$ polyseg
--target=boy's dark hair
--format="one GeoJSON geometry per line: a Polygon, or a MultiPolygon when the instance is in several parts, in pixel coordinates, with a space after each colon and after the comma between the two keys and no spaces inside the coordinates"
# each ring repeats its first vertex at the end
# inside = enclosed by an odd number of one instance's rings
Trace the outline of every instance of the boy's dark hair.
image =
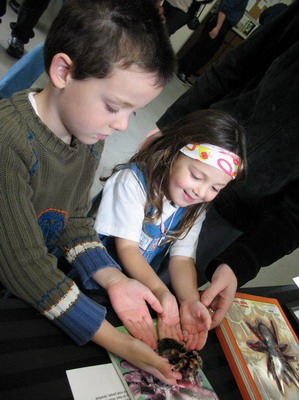
{"type": "Polygon", "coordinates": [[[126,68],[133,64],[140,66],[144,71],[156,74],[157,78],[157,86],[165,86],[173,76],[176,70],[176,59],[164,25],[159,14],[155,0],[67,0],[53,22],[48,33],[45,44],[45,68],[48,73],[53,57],[58,53],[65,53],[70,57],[73,63],[72,72],[74,79],[81,80],[90,77],[103,78],[110,74],[116,65],[126,68]]]}

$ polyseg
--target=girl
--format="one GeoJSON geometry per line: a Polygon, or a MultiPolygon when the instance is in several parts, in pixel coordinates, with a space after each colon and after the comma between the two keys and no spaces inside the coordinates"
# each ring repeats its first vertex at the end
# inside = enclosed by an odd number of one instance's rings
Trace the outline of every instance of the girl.
{"type": "Polygon", "coordinates": [[[128,275],[143,283],[152,291],[162,304],[163,312],[158,315],[158,328],[160,337],[170,337],[185,341],[187,349],[201,349],[205,343],[211,322],[209,312],[200,301],[196,270],[194,261],[198,238],[207,207],[224,187],[242,174],[245,168],[245,137],[243,127],[231,116],[225,112],[214,110],[202,110],[185,116],[163,132],[163,134],[137,153],[127,164],[116,166],[104,187],[101,201],[95,223],[95,228],[110,251],[119,261],[128,275]],[[159,269],[165,254],[169,253],[169,270],[170,280],[176,299],[159,276],[159,269]]]}

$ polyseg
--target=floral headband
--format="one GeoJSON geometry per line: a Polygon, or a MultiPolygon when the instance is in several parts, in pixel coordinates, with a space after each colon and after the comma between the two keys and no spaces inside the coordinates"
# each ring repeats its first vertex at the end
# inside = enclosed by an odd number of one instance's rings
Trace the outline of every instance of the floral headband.
{"type": "Polygon", "coordinates": [[[232,177],[232,179],[235,179],[238,169],[240,165],[240,160],[239,156],[220,147],[209,144],[189,144],[180,149],[181,152],[191,158],[196,159],[211,166],[215,167],[219,169],[232,177]]]}

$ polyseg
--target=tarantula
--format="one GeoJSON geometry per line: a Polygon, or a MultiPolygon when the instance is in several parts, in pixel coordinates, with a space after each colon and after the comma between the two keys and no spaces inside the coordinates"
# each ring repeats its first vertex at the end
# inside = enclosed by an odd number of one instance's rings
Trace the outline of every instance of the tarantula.
{"type": "Polygon", "coordinates": [[[299,390],[299,378],[298,376],[289,363],[289,361],[295,360],[295,357],[291,355],[285,354],[288,344],[279,342],[277,333],[273,321],[270,319],[270,326],[266,325],[264,322],[257,318],[254,325],[247,321],[245,321],[247,325],[259,340],[257,341],[251,340],[247,340],[247,345],[253,350],[267,354],[267,366],[268,372],[276,382],[279,391],[283,394],[285,393],[284,387],[284,383],[291,387],[292,382],[299,390]]]}
{"type": "Polygon", "coordinates": [[[173,339],[167,338],[158,341],[158,352],[161,356],[166,357],[169,361],[174,366],[173,370],[178,371],[182,374],[183,380],[193,380],[194,376],[199,372],[203,365],[202,360],[197,350],[186,351],[185,347],[185,343],[183,342],[180,343],[173,339]]]}

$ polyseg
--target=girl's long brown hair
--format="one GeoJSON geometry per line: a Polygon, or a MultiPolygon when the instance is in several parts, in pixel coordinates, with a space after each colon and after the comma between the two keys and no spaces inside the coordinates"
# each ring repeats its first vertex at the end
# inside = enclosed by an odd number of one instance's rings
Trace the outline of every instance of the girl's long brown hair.
{"type": "MultiPolygon", "coordinates": [[[[124,164],[118,165],[113,169],[112,174],[119,170],[119,168],[135,163],[144,175],[147,189],[147,195],[145,207],[145,219],[144,223],[148,222],[152,223],[158,220],[162,216],[163,208],[163,196],[168,197],[168,191],[170,171],[174,163],[180,154],[180,149],[188,144],[195,144],[206,143],[221,147],[236,154],[240,157],[240,165],[236,179],[237,179],[245,172],[246,166],[245,131],[241,124],[234,118],[226,112],[215,110],[202,110],[187,115],[177,121],[171,126],[163,130],[162,135],[154,140],[132,157],[128,163],[124,164]],[[154,208],[154,213],[148,213],[149,208],[154,208]]],[[[202,203],[187,207],[181,220],[178,229],[174,232],[169,232],[171,240],[181,238],[183,234],[186,235],[200,214],[207,209],[209,203],[202,203]]]]}

